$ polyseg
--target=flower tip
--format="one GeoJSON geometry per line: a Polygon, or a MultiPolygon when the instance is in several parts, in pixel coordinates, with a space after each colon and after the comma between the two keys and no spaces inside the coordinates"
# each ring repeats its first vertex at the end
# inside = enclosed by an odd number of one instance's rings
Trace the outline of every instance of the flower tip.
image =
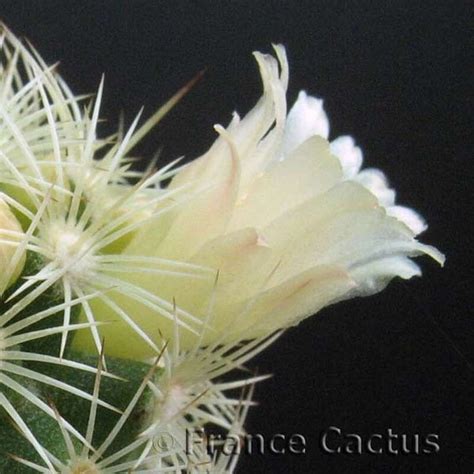
{"type": "Polygon", "coordinates": [[[272,43],[272,47],[278,57],[286,57],[286,49],[284,45],[280,43],[272,43]]]}
{"type": "Polygon", "coordinates": [[[424,253],[431,257],[434,260],[443,268],[446,260],[446,256],[440,251],[436,248],[430,245],[423,245],[423,249],[424,253]]]}
{"type": "Polygon", "coordinates": [[[446,258],[445,254],[444,254],[438,250],[434,248],[435,253],[437,254],[437,258],[435,260],[439,263],[441,267],[444,267],[446,259],[446,258]]]}

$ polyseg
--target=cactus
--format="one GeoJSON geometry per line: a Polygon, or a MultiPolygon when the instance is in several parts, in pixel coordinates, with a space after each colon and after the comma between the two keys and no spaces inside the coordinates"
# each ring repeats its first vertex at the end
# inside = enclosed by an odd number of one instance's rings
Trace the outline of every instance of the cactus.
{"type": "Polygon", "coordinates": [[[427,226],[415,211],[395,204],[395,194],[379,170],[361,170],[362,153],[350,136],[328,141],[329,125],[321,100],[302,92],[288,114],[286,107],[288,68],[284,47],[274,46],[276,57],[255,53],[263,83],[263,96],[242,120],[236,112],[227,128],[216,126],[218,138],[206,154],[186,165],[176,161],[160,169],[133,170],[133,148],[192,87],[192,80],[141,126],[139,113],[128,130],[104,137],[98,136],[103,80],[94,99],[74,95],[56,70],[2,24],[0,42],[0,342],[0,472],[106,473],[119,472],[233,473],[236,468],[239,452],[209,452],[205,444],[189,444],[188,434],[212,427],[228,438],[242,436],[254,385],[268,377],[244,369],[248,361],[275,341],[284,330],[336,301],[380,291],[393,277],[410,278],[421,273],[410,257],[425,253],[442,264],[445,257],[437,250],[414,239],[427,226]]]}

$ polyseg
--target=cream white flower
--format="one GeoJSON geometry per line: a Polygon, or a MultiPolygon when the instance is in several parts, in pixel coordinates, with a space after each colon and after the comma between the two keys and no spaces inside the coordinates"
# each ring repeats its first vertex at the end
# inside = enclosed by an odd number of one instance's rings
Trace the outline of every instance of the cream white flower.
{"type": "MultiPolygon", "coordinates": [[[[209,267],[219,272],[219,282],[214,304],[216,316],[205,344],[220,334],[230,320],[238,320],[240,329],[237,339],[258,337],[277,329],[293,325],[328,305],[350,297],[377,293],[395,276],[407,279],[420,274],[420,268],[409,258],[426,253],[442,264],[444,258],[436,249],[418,242],[414,237],[426,227],[421,218],[411,209],[394,205],[395,192],[388,188],[383,174],[377,170],[361,170],[362,153],[351,137],[340,137],[328,143],[329,123],[320,100],[301,92],[294,106],[287,115],[285,94],[288,80],[288,67],[283,46],[275,46],[278,61],[269,55],[255,54],[263,81],[264,94],[254,108],[242,119],[235,113],[227,129],[216,126],[219,137],[207,153],[191,163],[174,177],[168,190],[186,187],[186,194],[192,196],[173,211],[165,221],[158,220],[137,230],[125,254],[131,256],[143,255],[178,260],[209,267]]],[[[169,301],[174,298],[181,308],[203,321],[212,292],[213,282],[208,280],[186,283],[167,276],[133,275],[133,283],[169,301]]],[[[172,321],[157,321],[148,307],[122,294],[116,299],[150,335],[158,335],[158,330],[168,336],[172,335],[172,321]]],[[[117,342],[125,340],[127,329],[120,324],[103,330],[111,349],[119,354],[146,355],[146,348],[131,336],[129,347],[117,342]]],[[[108,314],[104,306],[96,306],[97,314],[108,314]]],[[[194,335],[189,333],[190,345],[194,335]]]]}

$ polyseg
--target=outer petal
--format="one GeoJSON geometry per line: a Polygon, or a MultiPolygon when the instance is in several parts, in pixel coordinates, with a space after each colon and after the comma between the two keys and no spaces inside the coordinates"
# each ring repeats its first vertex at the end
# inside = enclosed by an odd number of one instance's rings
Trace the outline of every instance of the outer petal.
{"type": "Polygon", "coordinates": [[[403,256],[396,256],[392,257],[380,258],[358,266],[352,269],[350,273],[357,285],[353,293],[347,295],[347,297],[356,296],[362,296],[374,294],[384,289],[387,284],[396,276],[400,277],[404,279],[409,279],[415,276],[421,276],[421,271],[417,264],[408,258],[403,256]]]}
{"type": "Polygon", "coordinates": [[[340,163],[330,153],[327,141],[319,137],[313,136],[291,153],[289,159],[276,163],[260,174],[246,190],[237,202],[233,217],[229,228],[233,230],[246,226],[251,226],[261,229],[286,212],[297,207],[312,198],[325,192],[341,180],[342,176],[340,163]]]}
{"type": "Polygon", "coordinates": [[[340,300],[354,288],[355,284],[350,275],[341,268],[336,266],[324,266],[317,266],[286,281],[260,294],[252,301],[248,301],[243,305],[244,311],[238,315],[238,320],[243,332],[242,337],[248,334],[252,337],[266,335],[278,329],[294,325],[328,305],[340,300]]]}
{"type": "MultiPolygon", "coordinates": [[[[239,159],[232,144],[228,144],[227,152],[221,158],[221,168],[227,170],[220,176],[218,181],[211,184],[204,182],[202,190],[196,190],[195,195],[189,193],[178,214],[165,238],[158,247],[150,238],[148,245],[150,254],[185,260],[191,257],[197,249],[207,241],[216,237],[224,232],[231,217],[237,196],[240,179],[240,166],[239,159]]],[[[135,249],[140,254],[144,252],[143,247],[135,247],[129,251],[133,253],[135,249]]],[[[141,245],[145,244],[145,239],[141,239],[141,245]]]]}
{"type": "MultiPolygon", "coordinates": [[[[307,201],[297,208],[284,214],[263,229],[263,233],[269,244],[282,259],[281,264],[272,281],[274,282],[297,275],[318,264],[332,264],[331,260],[322,261],[328,251],[336,245],[338,236],[331,234],[330,223],[337,217],[341,215],[351,215],[360,210],[372,209],[378,207],[375,197],[361,186],[351,182],[342,182],[330,190],[307,201]]],[[[351,232],[350,227],[345,230],[348,236],[351,232]]]]}
{"type": "MultiPolygon", "coordinates": [[[[249,297],[261,288],[276,262],[273,251],[259,233],[253,228],[245,228],[218,238],[208,242],[192,257],[191,262],[214,269],[220,273],[216,284],[217,300],[227,301],[231,299],[244,299],[249,297]]],[[[222,317],[226,317],[225,313],[222,317]]]]}

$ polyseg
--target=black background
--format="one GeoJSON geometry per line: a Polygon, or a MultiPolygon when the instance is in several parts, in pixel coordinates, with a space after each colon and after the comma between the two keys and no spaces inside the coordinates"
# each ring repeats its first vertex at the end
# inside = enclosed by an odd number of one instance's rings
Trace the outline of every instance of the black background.
{"type": "Polygon", "coordinates": [[[238,472],[245,473],[452,473],[474,472],[474,326],[470,312],[472,249],[472,123],[468,125],[468,114],[473,108],[471,43],[473,29],[471,5],[450,1],[316,1],[312,2],[226,1],[4,1],[0,2],[0,16],[16,34],[27,36],[50,64],[61,59],[60,71],[76,93],[95,91],[103,71],[107,82],[103,113],[114,125],[121,110],[125,110],[128,123],[143,104],[146,117],[200,70],[207,67],[204,79],[146,140],[139,151],[146,157],[161,147],[165,161],[184,155],[192,159],[207,149],[214,139],[213,123],[227,123],[234,108],[244,114],[260,96],[260,82],[251,51],[270,51],[272,41],[286,44],[290,63],[290,104],[300,88],[324,98],[334,137],[342,133],[353,135],[364,151],[366,165],[383,168],[398,191],[398,201],[419,210],[431,226],[421,239],[436,246],[448,255],[444,270],[423,258],[424,277],[407,282],[395,281],[382,294],[329,307],[290,332],[252,363],[262,373],[273,372],[274,377],[258,387],[256,397],[261,406],[252,410],[247,425],[250,434],[303,433],[309,446],[305,455],[253,455],[242,460],[238,472]],[[386,433],[388,428],[402,435],[438,433],[441,450],[435,455],[325,455],[319,445],[319,435],[331,425],[340,427],[345,433],[386,433]]]}

